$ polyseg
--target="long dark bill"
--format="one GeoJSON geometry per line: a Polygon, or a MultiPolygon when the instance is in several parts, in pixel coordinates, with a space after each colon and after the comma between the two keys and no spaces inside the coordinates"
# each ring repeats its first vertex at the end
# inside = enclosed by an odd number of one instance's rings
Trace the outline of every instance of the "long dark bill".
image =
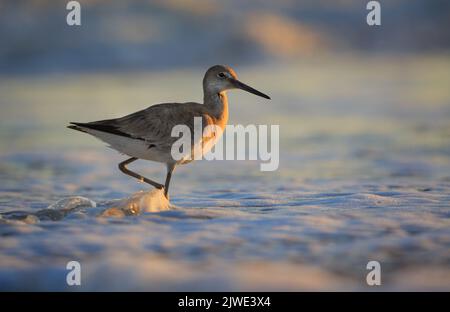
{"type": "Polygon", "coordinates": [[[271,99],[269,96],[247,85],[243,83],[238,80],[233,79],[232,82],[236,88],[238,88],[256,95],[267,99],[271,99]]]}

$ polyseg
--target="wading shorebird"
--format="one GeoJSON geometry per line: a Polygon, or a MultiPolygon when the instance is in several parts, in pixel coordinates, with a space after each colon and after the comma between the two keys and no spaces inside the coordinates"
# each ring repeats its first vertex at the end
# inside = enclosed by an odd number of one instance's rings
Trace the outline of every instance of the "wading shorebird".
{"type": "MultiPolygon", "coordinates": [[[[110,145],[114,149],[121,153],[132,157],[118,164],[119,168],[123,173],[147,183],[159,189],[164,188],[164,194],[168,198],[169,185],[174,168],[178,165],[190,162],[193,158],[175,160],[171,154],[172,145],[178,138],[172,136],[172,128],[178,125],[186,125],[194,134],[194,117],[200,117],[202,121],[202,128],[212,125],[217,126],[223,131],[228,122],[228,103],[226,91],[232,89],[241,89],[259,96],[270,99],[267,95],[239,81],[233,69],[227,66],[217,65],[208,69],[203,80],[203,87],[204,97],[203,104],[193,102],[181,103],[165,103],[153,105],[145,109],[120,118],[89,122],[87,123],[71,122],[68,128],[88,133],[110,145]],[[128,169],[127,165],[137,160],[141,159],[165,163],[167,168],[166,180],[164,185],[142,176],[128,169]]],[[[201,142],[193,142],[191,152],[200,144],[204,144],[205,139],[202,135],[201,142]]],[[[202,154],[207,153],[217,141],[218,136],[208,149],[202,149],[202,154]]]]}

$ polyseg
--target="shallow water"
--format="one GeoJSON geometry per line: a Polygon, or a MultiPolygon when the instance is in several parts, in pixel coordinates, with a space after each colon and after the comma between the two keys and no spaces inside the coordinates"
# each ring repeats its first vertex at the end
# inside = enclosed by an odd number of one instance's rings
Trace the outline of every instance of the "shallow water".
{"type": "MultiPolygon", "coordinates": [[[[280,169],[274,172],[260,172],[258,161],[201,161],[178,168],[174,175],[169,210],[148,212],[141,208],[152,199],[162,199],[144,185],[121,174],[116,164],[125,158],[88,136],[65,130],[64,125],[73,119],[82,121],[117,116],[167,99],[166,81],[179,81],[182,87],[191,75],[201,75],[201,70],[163,73],[157,80],[154,73],[101,76],[2,79],[0,83],[1,98],[0,209],[0,290],[369,290],[366,281],[366,264],[372,260],[380,261],[382,270],[382,290],[450,290],[450,97],[448,89],[450,62],[443,58],[397,59],[355,59],[313,61],[282,67],[237,70],[241,78],[271,95],[273,100],[267,103],[238,92],[230,94],[230,122],[248,124],[254,121],[280,125],[280,169]],[[75,288],[66,285],[66,263],[72,260],[80,261],[82,268],[82,286],[75,288]],[[126,201],[133,193],[135,203],[144,195],[150,196],[138,206],[126,201]]],[[[132,167],[148,176],[162,181],[165,168],[141,160],[132,167]]],[[[201,99],[199,86],[188,84],[171,98],[201,99]]],[[[167,208],[163,202],[146,206],[167,208]]]]}

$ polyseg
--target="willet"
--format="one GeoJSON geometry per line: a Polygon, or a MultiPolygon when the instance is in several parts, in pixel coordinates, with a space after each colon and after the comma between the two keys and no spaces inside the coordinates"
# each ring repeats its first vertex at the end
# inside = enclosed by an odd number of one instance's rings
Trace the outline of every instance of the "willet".
{"type": "MultiPolygon", "coordinates": [[[[270,99],[267,95],[239,81],[233,69],[227,66],[217,65],[208,69],[203,80],[204,104],[192,102],[182,103],[164,103],[151,106],[145,109],[120,118],[97,121],[85,123],[73,122],[67,127],[69,128],[87,133],[109,144],[113,149],[131,157],[119,164],[119,169],[126,174],[149,184],[159,189],[164,188],[164,195],[168,197],[169,184],[175,166],[191,162],[184,160],[176,160],[172,157],[171,150],[172,144],[178,139],[171,135],[173,127],[179,125],[186,125],[194,134],[194,117],[201,117],[203,129],[210,125],[218,126],[223,132],[228,120],[228,103],[226,91],[232,89],[241,89],[259,96],[270,99]],[[166,180],[164,185],[142,176],[128,169],[126,166],[138,159],[160,162],[166,164],[167,170],[166,180]]],[[[203,149],[203,153],[208,152],[203,149]]],[[[192,149],[196,148],[193,144],[192,149]]]]}

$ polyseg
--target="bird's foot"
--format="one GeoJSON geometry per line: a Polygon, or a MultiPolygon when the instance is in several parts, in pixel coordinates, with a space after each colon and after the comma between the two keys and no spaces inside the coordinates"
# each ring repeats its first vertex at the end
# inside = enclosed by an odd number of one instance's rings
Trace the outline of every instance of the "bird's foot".
{"type": "Polygon", "coordinates": [[[169,202],[169,200],[170,198],[168,192],[166,192],[164,187],[161,189],[164,191],[164,195],[169,202]]]}

